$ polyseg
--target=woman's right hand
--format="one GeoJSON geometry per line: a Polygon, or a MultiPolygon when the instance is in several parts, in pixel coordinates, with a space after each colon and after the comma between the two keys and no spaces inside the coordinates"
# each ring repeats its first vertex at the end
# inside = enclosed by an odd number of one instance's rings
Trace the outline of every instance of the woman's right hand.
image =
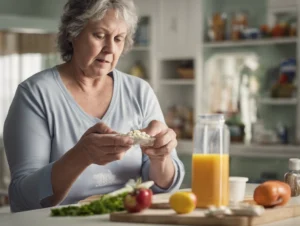
{"type": "Polygon", "coordinates": [[[126,136],[118,136],[116,132],[103,123],[97,123],[86,131],[81,138],[74,148],[82,152],[84,156],[88,161],[89,164],[93,164],[104,165],[108,163],[113,161],[122,159],[127,150],[131,148],[133,141],[130,137],[126,136]]]}

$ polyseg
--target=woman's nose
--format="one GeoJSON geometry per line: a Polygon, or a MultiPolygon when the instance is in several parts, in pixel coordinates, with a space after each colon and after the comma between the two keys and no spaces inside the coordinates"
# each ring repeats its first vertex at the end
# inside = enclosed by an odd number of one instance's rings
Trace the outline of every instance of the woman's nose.
{"type": "Polygon", "coordinates": [[[110,53],[114,53],[115,49],[115,46],[114,39],[107,39],[105,43],[104,50],[105,52],[110,53]]]}

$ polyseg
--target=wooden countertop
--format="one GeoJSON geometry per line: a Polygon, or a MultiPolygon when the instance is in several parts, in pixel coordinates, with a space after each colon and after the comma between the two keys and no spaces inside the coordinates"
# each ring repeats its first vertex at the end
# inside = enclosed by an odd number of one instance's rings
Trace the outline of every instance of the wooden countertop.
{"type": "MultiPolygon", "coordinates": [[[[58,218],[50,217],[50,208],[42,209],[22,212],[13,214],[12,213],[2,214],[1,213],[0,218],[1,226],[20,226],[27,225],[36,226],[34,225],[41,226],[39,225],[48,226],[83,226],[81,225],[90,226],[136,226],[138,225],[143,226],[144,224],[123,223],[109,222],[109,215],[103,215],[84,217],[62,217],[58,218]]],[[[262,225],[260,226],[291,226],[300,225],[300,217],[299,217],[262,225]]],[[[247,184],[246,193],[246,197],[251,195],[257,184],[247,184]]],[[[300,203],[300,197],[292,198],[291,202],[296,203],[300,203]]]]}

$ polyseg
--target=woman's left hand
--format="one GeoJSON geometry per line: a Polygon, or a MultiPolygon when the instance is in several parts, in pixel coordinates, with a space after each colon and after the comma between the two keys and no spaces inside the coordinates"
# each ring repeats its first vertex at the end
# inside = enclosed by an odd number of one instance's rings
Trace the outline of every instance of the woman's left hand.
{"type": "Polygon", "coordinates": [[[172,151],[177,145],[176,133],[166,125],[160,121],[154,120],[149,123],[149,126],[142,130],[143,131],[152,136],[156,138],[153,146],[149,147],[141,147],[144,154],[146,154],[149,158],[151,162],[156,161],[163,161],[168,157],[169,157],[172,151]]]}

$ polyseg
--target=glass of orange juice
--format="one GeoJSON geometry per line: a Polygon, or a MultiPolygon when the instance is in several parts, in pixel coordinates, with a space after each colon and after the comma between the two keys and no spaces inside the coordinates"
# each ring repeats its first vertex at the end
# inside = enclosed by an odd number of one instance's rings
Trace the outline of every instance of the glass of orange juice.
{"type": "Polygon", "coordinates": [[[218,206],[227,206],[229,203],[229,141],[230,143],[229,135],[229,131],[225,123],[224,115],[220,114],[207,114],[198,116],[194,131],[194,147],[192,159],[192,191],[197,197],[197,208],[206,208],[211,205],[218,206]]]}

